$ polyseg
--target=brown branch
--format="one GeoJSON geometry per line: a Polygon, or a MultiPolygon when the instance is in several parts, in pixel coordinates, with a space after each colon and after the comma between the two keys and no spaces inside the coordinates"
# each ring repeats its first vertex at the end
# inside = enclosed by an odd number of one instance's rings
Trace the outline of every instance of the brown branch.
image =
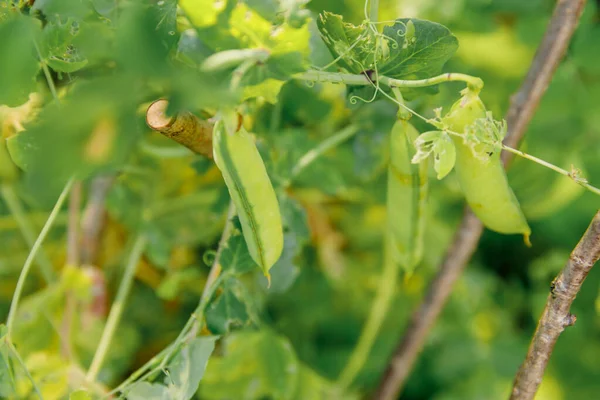
{"type": "MultiPolygon", "coordinates": [[[[508,146],[516,147],[524,135],[529,124],[555,72],[567,49],[585,6],[586,0],[558,0],[549,24],[526,77],[518,92],[512,97],[510,107],[506,117],[509,128],[509,133],[503,142],[508,146]]],[[[506,165],[512,157],[510,153],[504,152],[501,157],[506,165]]]]}
{"type": "Polygon", "coordinates": [[[201,119],[189,112],[181,112],[173,116],[167,116],[168,101],[164,99],[159,99],[152,103],[149,107],[146,114],[146,121],[148,126],[152,129],[157,131],[179,143],[187,147],[194,152],[202,155],[208,158],[212,158],[212,133],[213,127],[212,123],[201,119]]]}
{"type": "Polygon", "coordinates": [[[80,260],[79,254],[80,242],[79,244],[80,236],[80,212],[82,197],[82,181],[75,181],[70,194],[68,210],[67,243],[67,254],[66,261],[67,265],[76,267],[79,266],[80,260]]]}
{"type": "Polygon", "coordinates": [[[101,233],[106,221],[106,217],[105,200],[109,190],[113,183],[114,177],[110,175],[96,177],[92,180],[89,191],[87,203],[83,213],[81,228],[82,232],[81,243],[81,261],[82,265],[96,265],[101,233]]]}
{"type": "Polygon", "coordinates": [[[89,190],[87,203],[83,213],[82,224],[81,253],[81,262],[83,267],[84,273],[88,275],[92,281],[94,297],[89,305],[83,314],[83,325],[88,326],[91,324],[85,319],[94,318],[102,318],[106,315],[108,307],[108,292],[106,282],[103,271],[98,266],[98,250],[100,246],[102,232],[106,222],[107,216],[105,204],[106,197],[114,181],[114,176],[109,175],[95,177],[92,181],[89,190]]]}
{"type": "MultiPolygon", "coordinates": [[[[387,400],[395,399],[401,391],[423,346],[429,331],[443,308],[456,281],[473,255],[483,231],[483,226],[467,206],[460,226],[436,276],[430,284],[423,302],[412,315],[404,336],[399,342],[373,398],[387,400]]],[[[504,142],[512,147],[516,147],[523,137],[527,127],[556,69],[566,50],[580,16],[586,0],[559,0],[545,34],[527,75],[517,94],[513,97],[507,116],[509,130],[504,142]]],[[[505,153],[501,155],[505,166],[511,161],[513,153],[505,153]]]]}
{"type": "Polygon", "coordinates": [[[585,233],[571,254],[564,268],[552,283],[551,291],[524,361],[516,375],[510,400],[528,400],[533,399],[542,380],[543,375],[557,340],[565,328],[575,323],[576,317],[569,312],[572,304],[590,270],[600,257],[600,211],[598,211],[585,233]]]}
{"type": "MultiPolygon", "coordinates": [[[[67,248],[66,263],[68,267],[79,267],[80,214],[82,198],[82,181],[75,181],[69,196],[67,236],[67,248]]],[[[72,333],[73,316],[75,312],[75,299],[71,290],[67,290],[65,294],[65,309],[62,320],[60,330],[61,354],[70,360],[73,358],[72,333]]]]}

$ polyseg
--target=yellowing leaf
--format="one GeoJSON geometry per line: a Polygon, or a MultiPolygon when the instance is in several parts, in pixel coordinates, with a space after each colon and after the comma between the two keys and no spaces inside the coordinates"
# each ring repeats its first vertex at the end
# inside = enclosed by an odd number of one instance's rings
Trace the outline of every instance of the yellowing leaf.
{"type": "Polygon", "coordinates": [[[197,27],[205,27],[214,25],[217,21],[218,15],[222,12],[226,5],[227,1],[223,0],[222,1],[206,0],[180,0],[179,5],[191,22],[197,27]]]}

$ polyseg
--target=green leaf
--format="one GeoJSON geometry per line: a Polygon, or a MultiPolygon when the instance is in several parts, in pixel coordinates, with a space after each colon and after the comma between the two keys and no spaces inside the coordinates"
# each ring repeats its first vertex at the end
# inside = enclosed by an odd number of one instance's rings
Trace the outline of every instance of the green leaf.
{"type": "Polygon", "coordinates": [[[453,168],[456,161],[456,151],[454,143],[448,135],[442,135],[440,139],[435,144],[433,149],[434,159],[434,168],[437,173],[437,179],[443,179],[453,168]]]}
{"type": "Polygon", "coordinates": [[[397,19],[394,25],[384,27],[383,34],[389,38],[394,38],[388,40],[389,54],[379,65],[379,74],[398,79],[423,79],[440,74],[444,65],[454,54],[458,48],[458,39],[443,25],[429,21],[412,18],[408,19],[397,19]]]}
{"type": "Polygon", "coordinates": [[[80,30],[80,23],[72,19],[68,19],[64,23],[59,20],[49,22],[44,28],[40,45],[43,57],[43,61],[55,71],[69,73],[74,72],[86,66],[88,62],[86,58],[80,54],[79,50],[73,43],[80,30]]]}
{"type": "Polygon", "coordinates": [[[464,138],[464,142],[471,150],[475,157],[483,161],[489,160],[491,156],[499,151],[507,131],[507,124],[505,120],[498,121],[494,119],[492,113],[488,111],[485,118],[480,118],[476,120],[471,124],[465,127],[464,138]]]}
{"type": "Polygon", "coordinates": [[[270,271],[271,277],[271,284],[268,289],[268,293],[276,294],[277,293],[284,293],[292,286],[299,274],[299,268],[295,263],[295,259],[301,249],[298,243],[297,237],[294,232],[286,232],[284,235],[284,247],[281,255],[279,259],[274,265],[270,271]]]}
{"type": "Polygon", "coordinates": [[[242,327],[248,322],[249,318],[246,306],[243,301],[239,299],[240,295],[236,291],[235,279],[229,279],[223,286],[223,291],[210,305],[206,311],[206,320],[207,328],[214,334],[224,334],[234,329],[242,327]]]}
{"type": "Polygon", "coordinates": [[[308,225],[308,219],[306,211],[302,205],[295,199],[289,196],[285,195],[279,197],[279,203],[283,221],[284,229],[286,233],[293,233],[296,238],[298,252],[303,245],[307,243],[310,238],[310,229],[308,225]]]}
{"type": "Polygon", "coordinates": [[[82,19],[87,15],[92,12],[91,2],[76,0],[38,0],[33,4],[32,11],[40,11],[51,21],[62,18],[68,18],[70,17],[78,19],[82,19]]]}
{"type": "Polygon", "coordinates": [[[246,0],[247,5],[264,18],[274,23],[281,22],[282,19],[293,27],[298,28],[305,24],[310,17],[310,11],[303,8],[310,0],[246,0]]]}
{"type": "Polygon", "coordinates": [[[299,364],[293,349],[288,340],[270,331],[263,331],[234,333],[227,338],[224,345],[224,357],[212,359],[207,369],[206,374],[200,389],[201,398],[209,400],[226,398],[237,399],[252,398],[250,399],[269,398],[284,400],[293,399],[298,384],[299,364]]]}
{"type": "Polygon", "coordinates": [[[11,352],[6,343],[6,325],[0,325],[0,398],[10,398],[16,393],[16,384],[11,359],[11,352]]]}
{"type": "Polygon", "coordinates": [[[241,274],[257,268],[259,267],[253,260],[250,255],[242,234],[235,234],[230,237],[221,253],[220,260],[221,265],[224,271],[228,271],[235,274],[241,274]]]}
{"type": "Polygon", "coordinates": [[[458,41],[447,28],[442,25],[430,21],[415,19],[397,19],[393,25],[384,27],[383,34],[376,34],[365,25],[356,26],[343,21],[343,17],[328,12],[320,14],[318,26],[324,41],[328,47],[334,58],[340,58],[338,64],[349,71],[356,74],[377,69],[378,73],[395,79],[422,79],[439,74],[443,66],[452,56],[458,48],[458,41]]]}
{"type": "Polygon", "coordinates": [[[292,400],[358,400],[360,397],[355,393],[342,392],[334,383],[322,377],[305,364],[301,364],[299,371],[299,379],[296,392],[292,400]]]}
{"type": "Polygon", "coordinates": [[[30,93],[36,90],[36,77],[40,69],[40,65],[37,59],[35,44],[40,32],[40,22],[32,18],[18,15],[1,22],[0,23],[0,66],[0,103],[12,107],[25,103],[28,99],[30,93]]]}
{"type": "Polygon", "coordinates": [[[195,29],[187,29],[181,33],[177,49],[177,58],[180,60],[193,67],[198,66],[203,63],[205,59],[209,57],[213,52],[205,43],[201,41],[195,29]]]}
{"type": "MultiPolygon", "coordinates": [[[[231,69],[221,78],[229,81],[232,73],[242,75],[241,86],[255,86],[270,79],[287,80],[293,74],[306,70],[309,64],[310,48],[310,32],[306,23],[292,26],[286,22],[274,26],[272,22],[267,19],[243,2],[227,2],[216,4],[212,1],[200,0],[187,0],[179,3],[197,29],[197,36],[194,54],[189,54],[192,47],[188,46],[187,59],[198,60],[204,56],[206,46],[214,52],[223,52],[210,57],[210,64],[226,57],[227,64],[220,63],[221,68],[226,65],[231,69]],[[262,59],[253,61],[253,54],[259,54],[262,59]]],[[[252,96],[274,99],[273,84],[263,87],[255,87],[253,91],[244,93],[245,98],[252,96]]]]}
{"type": "Polygon", "coordinates": [[[199,384],[203,377],[210,357],[214,349],[217,336],[211,336],[209,337],[201,337],[193,339],[192,341],[181,349],[175,358],[167,367],[169,374],[165,380],[165,383],[169,382],[169,399],[176,400],[188,400],[192,398],[198,389],[199,384]]]}
{"type": "Polygon", "coordinates": [[[72,392],[69,396],[69,400],[92,400],[92,395],[88,392],[84,390],[79,390],[72,392]]]}
{"type": "Polygon", "coordinates": [[[411,162],[416,164],[433,154],[434,161],[434,168],[437,173],[437,178],[442,179],[453,169],[456,159],[456,150],[453,142],[449,135],[442,131],[430,131],[420,135],[415,142],[415,146],[417,150],[411,162]]]}
{"type": "MultiPolygon", "coordinates": [[[[167,274],[167,275],[161,282],[156,290],[156,294],[161,298],[167,300],[173,300],[177,298],[187,291],[194,290],[200,294],[199,288],[201,287],[204,276],[197,268],[187,268],[180,270],[175,270],[167,274]]],[[[168,265],[165,263],[161,265],[168,265]]]]}
{"type": "Polygon", "coordinates": [[[160,384],[154,384],[146,382],[138,382],[132,386],[132,388],[128,391],[126,396],[127,400],[169,400],[169,392],[168,387],[160,384]]]}
{"type": "Polygon", "coordinates": [[[344,22],[342,16],[328,12],[324,12],[318,17],[317,24],[322,38],[336,60],[339,56],[338,64],[350,72],[357,74],[373,68],[374,64],[374,52],[375,38],[365,25],[356,26],[350,23],[344,22]]]}
{"type": "Polygon", "coordinates": [[[205,372],[208,361],[214,349],[217,336],[195,338],[181,349],[167,367],[168,375],[164,378],[165,384],[160,384],[145,382],[139,382],[135,384],[126,393],[127,400],[188,400],[192,398],[196,392],[199,384],[205,372]]]}
{"type": "Polygon", "coordinates": [[[7,146],[11,156],[25,172],[26,184],[35,191],[36,196],[42,201],[54,201],[67,180],[74,175],[83,178],[93,173],[121,165],[129,155],[141,132],[139,123],[135,116],[138,102],[137,93],[129,90],[126,77],[99,78],[92,82],[83,83],[73,89],[61,104],[53,103],[43,109],[35,123],[29,126],[27,130],[11,137],[7,141],[7,146]],[[66,152],[70,157],[63,157],[66,152]]]}

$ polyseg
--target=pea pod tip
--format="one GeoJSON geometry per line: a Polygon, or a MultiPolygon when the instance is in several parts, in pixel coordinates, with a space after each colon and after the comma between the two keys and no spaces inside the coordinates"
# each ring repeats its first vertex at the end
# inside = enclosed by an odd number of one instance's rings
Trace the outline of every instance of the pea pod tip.
{"type": "Polygon", "coordinates": [[[527,247],[532,247],[532,244],[530,240],[531,233],[529,232],[523,234],[523,238],[524,242],[527,247]]]}

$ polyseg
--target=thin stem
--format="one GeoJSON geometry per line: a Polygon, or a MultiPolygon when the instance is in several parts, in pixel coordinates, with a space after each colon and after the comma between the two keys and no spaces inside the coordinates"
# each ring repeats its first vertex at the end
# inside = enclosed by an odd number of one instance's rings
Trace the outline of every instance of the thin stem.
{"type": "Polygon", "coordinates": [[[10,340],[12,330],[14,327],[14,321],[18,307],[18,304],[23,293],[24,285],[34,260],[38,253],[42,244],[50,230],[73,184],[73,179],[70,179],[65,186],[51,212],[45,224],[32,247],[25,262],[19,277],[17,283],[12,299],[7,320],[7,335],[10,340]]]}
{"type": "Polygon", "coordinates": [[[369,20],[374,23],[377,22],[378,18],[379,10],[379,0],[370,0],[369,20]]]}
{"type": "Polygon", "coordinates": [[[570,313],[570,308],[584,281],[594,265],[600,258],[600,211],[598,211],[585,233],[571,254],[565,266],[552,283],[550,293],[525,359],[516,375],[510,400],[529,400],[533,399],[541,382],[555,345],[561,333],[568,327],[575,323],[576,317],[570,313]]]}
{"type": "Polygon", "coordinates": [[[296,163],[292,170],[288,179],[283,185],[285,187],[289,186],[294,179],[307,167],[319,157],[325,153],[353,136],[358,132],[358,127],[351,125],[344,128],[338,132],[332,135],[320,143],[314,148],[305,153],[296,163]]]}
{"type": "Polygon", "coordinates": [[[153,368],[140,376],[139,380],[144,380],[158,372],[163,371],[172,357],[181,347],[181,346],[191,338],[196,337],[199,329],[200,329],[204,319],[204,314],[210,300],[226,277],[226,274],[221,274],[213,282],[211,286],[208,287],[207,295],[204,300],[202,300],[172,345],[167,348],[164,355],[158,364],[155,364],[153,368]]]}
{"type": "Polygon", "coordinates": [[[86,381],[94,381],[98,374],[108,351],[111,342],[121,318],[126,300],[132,285],[137,267],[142,256],[147,243],[147,237],[143,234],[139,234],[135,240],[120,284],[114,301],[108,316],[106,324],[97,349],[89,369],[86,375],[86,381]]]}
{"type": "Polygon", "coordinates": [[[232,219],[235,214],[235,206],[230,202],[227,215],[226,224],[218,244],[217,252],[206,282],[198,305],[173,343],[168,346],[131,375],[124,381],[107,395],[108,396],[122,391],[138,379],[143,380],[164,368],[172,356],[181,346],[192,332],[196,332],[200,329],[204,319],[204,313],[209,302],[224,279],[226,275],[221,274],[220,258],[223,249],[232,232],[233,228],[232,219]]]}
{"type": "Polygon", "coordinates": [[[398,118],[406,120],[410,119],[411,115],[410,111],[407,110],[403,96],[399,88],[395,87],[391,89],[393,93],[397,103],[399,104],[398,115],[397,113],[398,118]]]}
{"type": "Polygon", "coordinates": [[[17,360],[31,384],[39,399],[43,400],[43,396],[40,390],[28,369],[24,361],[10,340],[7,338],[5,342],[9,348],[12,354],[17,360]]]}
{"type": "Polygon", "coordinates": [[[233,228],[231,221],[236,214],[236,210],[233,201],[230,201],[228,208],[224,230],[219,241],[216,255],[208,275],[201,297],[201,302],[207,299],[209,293],[221,271],[220,258],[223,250],[227,241],[231,235],[233,228]]]}
{"type": "MultiPolygon", "coordinates": [[[[20,225],[13,215],[8,215],[0,217],[0,232],[18,229],[20,229],[20,225]]],[[[38,211],[22,214],[31,222],[29,223],[33,222],[32,226],[38,226],[43,225],[47,217],[47,213],[38,211]]],[[[68,213],[64,212],[60,212],[55,221],[55,226],[63,226],[67,223],[68,217],[68,213]]],[[[35,233],[34,238],[35,240],[35,233]]]]}
{"type": "MultiPolygon", "coordinates": [[[[14,186],[7,184],[2,184],[0,187],[0,191],[11,214],[14,218],[27,245],[30,249],[33,247],[36,238],[34,230],[14,189],[14,186]]],[[[55,277],[52,264],[44,250],[41,247],[36,257],[36,261],[39,267],[43,277],[47,284],[54,281],[55,277]]]]}
{"type": "Polygon", "coordinates": [[[192,329],[194,322],[198,320],[202,321],[204,317],[204,313],[209,300],[214,294],[224,279],[225,275],[220,275],[215,280],[207,293],[207,301],[201,301],[186,323],[176,339],[159,353],[148,361],[141,367],[133,373],[124,381],[104,396],[109,397],[119,392],[123,392],[128,386],[139,380],[143,380],[164,368],[173,355],[184,343],[192,329]]]}
{"type": "Polygon", "coordinates": [[[80,248],[79,244],[80,228],[80,212],[82,192],[82,185],[81,181],[75,182],[71,191],[69,205],[69,217],[67,233],[67,257],[66,261],[68,265],[74,266],[78,266],[80,262],[80,256],[79,252],[80,248]]]}
{"type": "MultiPolygon", "coordinates": [[[[69,267],[79,267],[80,263],[80,213],[82,193],[82,185],[81,181],[76,181],[70,193],[69,205],[68,206],[69,218],[67,230],[67,255],[66,262],[69,267]]],[[[75,312],[76,304],[76,300],[71,290],[67,290],[65,294],[65,309],[60,329],[61,347],[62,354],[70,361],[73,357],[72,335],[73,321],[73,316],[75,312]]]]}
{"type": "MultiPolygon", "coordinates": [[[[418,80],[402,80],[390,78],[382,75],[378,75],[377,81],[391,88],[395,87],[402,88],[415,88],[431,86],[448,82],[465,82],[472,90],[479,91],[483,86],[483,82],[480,78],[460,73],[446,73],[434,77],[418,80]]],[[[318,82],[342,83],[348,85],[369,86],[374,84],[366,75],[329,72],[314,70],[310,70],[306,72],[294,75],[294,79],[318,82]]]]}
{"type": "MultiPolygon", "coordinates": [[[[534,162],[542,166],[550,169],[573,180],[577,184],[595,194],[600,195],[600,189],[589,184],[585,178],[577,176],[576,172],[570,172],[551,163],[539,158],[511,147],[503,143],[487,143],[495,146],[500,149],[519,156],[523,158],[534,162]]],[[[454,136],[464,138],[466,135],[449,130],[444,130],[444,132],[454,136]]]]}
{"type": "Polygon", "coordinates": [[[95,265],[100,244],[102,230],[106,221],[106,209],[105,204],[106,198],[114,180],[114,175],[96,176],[92,181],[87,195],[88,200],[83,212],[81,224],[81,264],[85,266],[95,265]]]}
{"type": "Polygon", "coordinates": [[[600,189],[589,184],[586,180],[576,176],[571,172],[557,166],[546,161],[529,154],[523,152],[505,145],[502,145],[502,149],[543,166],[552,170],[573,180],[577,184],[585,188],[596,195],[600,195],[600,189]]]}
{"type": "Polygon", "coordinates": [[[389,308],[393,299],[398,278],[400,264],[393,261],[390,255],[389,242],[390,241],[386,240],[383,269],[379,279],[376,295],[371,307],[368,318],[359,338],[358,342],[338,379],[338,385],[341,389],[345,389],[349,387],[360,371],[368,357],[389,308]]]}
{"type": "Polygon", "coordinates": [[[35,48],[41,63],[44,74],[51,93],[53,97],[56,101],[59,101],[59,99],[56,88],[48,67],[41,54],[41,52],[37,43],[38,42],[34,42],[35,48]]]}

